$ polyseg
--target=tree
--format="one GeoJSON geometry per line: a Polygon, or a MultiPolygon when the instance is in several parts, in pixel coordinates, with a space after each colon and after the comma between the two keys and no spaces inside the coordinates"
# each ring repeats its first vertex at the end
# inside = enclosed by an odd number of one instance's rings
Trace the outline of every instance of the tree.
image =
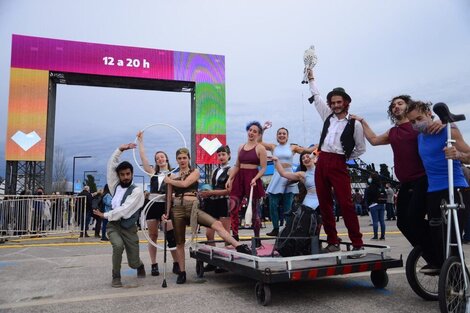
{"type": "Polygon", "coordinates": [[[84,182],[83,181],[84,186],[89,186],[90,188],[90,192],[92,192],[92,193],[97,191],[97,188],[94,176],[90,174],[87,174],[87,177],[84,182]]]}
{"type": "Polygon", "coordinates": [[[62,194],[66,193],[67,179],[67,174],[68,168],[66,160],[64,151],[60,146],[56,146],[54,153],[53,176],[53,184],[52,191],[56,192],[60,192],[62,194]]]}
{"type": "Polygon", "coordinates": [[[391,179],[392,179],[391,175],[388,168],[387,164],[380,164],[380,172],[379,172],[381,176],[391,179]]]}

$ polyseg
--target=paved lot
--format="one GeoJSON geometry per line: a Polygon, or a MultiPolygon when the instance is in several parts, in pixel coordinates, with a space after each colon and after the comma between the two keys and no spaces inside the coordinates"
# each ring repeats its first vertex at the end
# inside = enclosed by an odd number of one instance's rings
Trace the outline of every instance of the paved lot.
{"type": "MultiPolygon", "coordinates": [[[[154,277],[149,275],[144,279],[137,279],[135,270],[129,269],[125,263],[122,271],[124,288],[116,289],[110,287],[111,273],[111,246],[91,237],[80,242],[76,239],[64,238],[40,238],[42,239],[10,241],[0,246],[0,312],[185,312],[308,312],[438,312],[438,302],[427,302],[416,296],[407,284],[403,268],[389,270],[389,285],[383,290],[374,288],[367,273],[326,278],[308,282],[276,284],[272,286],[272,302],[270,306],[263,307],[257,304],[254,294],[254,281],[228,273],[223,274],[207,273],[203,279],[197,279],[195,272],[195,261],[187,257],[188,282],[184,285],[175,285],[176,276],[170,273],[167,278],[168,288],[161,288],[162,276],[154,277]]],[[[386,244],[392,247],[392,257],[399,258],[402,254],[405,261],[410,248],[403,236],[398,232],[394,221],[389,221],[386,244]]],[[[367,217],[360,217],[361,227],[367,242],[372,235],[367,217]]],[[[141,242],[141,256],[149,272],[149,260],[145,242],[141,242]]],[[[343,222],[341,220],[338,228],[343,238],[347,239],[343,222]]],[[[244,230],[241,235],[250,235],[252,231],[244,230]]],[[[157,256],[162,267],[162,253],[157,256]]],[[[269,223],[262,233],[270,231],[269,223]]]]}

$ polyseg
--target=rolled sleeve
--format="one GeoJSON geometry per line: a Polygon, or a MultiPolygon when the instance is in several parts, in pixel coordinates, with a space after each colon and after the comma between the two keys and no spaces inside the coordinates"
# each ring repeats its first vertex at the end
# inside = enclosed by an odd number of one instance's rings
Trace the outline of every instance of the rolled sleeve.
{"type": "Polygon", "coordinates": [[[355,125],[354,131],[354,135],[355,147],[351,154],[350,159],[355,159],[364,154],[366,150],[366,146],[363,128],[361,123],[360,122],[356,120],[355,125]]]}

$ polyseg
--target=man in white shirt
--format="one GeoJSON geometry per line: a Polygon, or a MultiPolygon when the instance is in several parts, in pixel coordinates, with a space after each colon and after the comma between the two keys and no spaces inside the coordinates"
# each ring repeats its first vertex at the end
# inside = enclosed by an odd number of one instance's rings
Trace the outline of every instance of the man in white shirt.
{"type": "MultiPolygon", "coordinates": [[[[324,123],[319,145],[320,153],[316,167],[315,180],[324,229],[327,235],[328,246],[322,250],[326,252],[335,252],[340,250],[333,210],[333,190],[341,208],[345,224],[348,230],[348,234],[353,246],[353,251],[363,250],[363,243],[358,220],[351,198],[351,182],[346,163],[347,159],[355,159],[365,152],[366,148],[363,130],[361,123],[351,118],[348,112],[351,98],[343,88],[336,88],[327,94],[327,103],[325,103],[315,85],[312,71],[308,71],[309,85],[312,96],[308,101],[313,102],[324,123]]],[[[364,256],[362,252],[350,256],[350,258],[358,258],[364,256]]]]}
{"type": "Polygon", "coordinates": [[[144,204],[144,195],[141,189],[132,184],[133,176],[133,167],[129,162],[125,161],[120,163],[119,158],[123,151],[137,147],[134,143],[122,144],[118,149],[115,150],[108,162],[107,173],[107,181],[112,197],[112,209],[108,212],[103,213],[96,209],[92,212],[98,216],[109,220],[107,227],[107,234],[113,248],[112,262],[113,266],[112,275],[112,287],[122,287],[120,271],[122,259],[122,254],[125,248],[129,266],[134,269],[137,269],[137,277],[142,278],[146,276],[144,265],[139,256],[139,239],[137,233],[137,227],[136,223],[138,218],[139,208],[144,204]]]}

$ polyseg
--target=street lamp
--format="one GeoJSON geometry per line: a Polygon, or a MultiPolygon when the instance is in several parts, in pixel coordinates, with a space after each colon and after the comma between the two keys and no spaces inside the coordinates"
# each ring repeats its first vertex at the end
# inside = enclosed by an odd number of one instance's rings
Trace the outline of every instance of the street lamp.
{"type": "Polygon", "coordinates": [[[141,175],[134,175],[134,177],[141,177],[142,179],[142,188],[144,192],[145,190],[145,176],[141,175]]]}
{"type": "Polygon", "coordinates": [[[91,171],[84,171],[83,174],[83,181],[85,181],[87,175],[85,174],[88,173],[97,173],[97,171],[95,170],[91,171]]]}
{"type": "Polygon", "coordinates": [[[72,194],[76,193],[75,192],[75,161],[76,159],[85,158],[92,158],[92,156],[73,156],[73,165],[72,182],[72,194]]]}

